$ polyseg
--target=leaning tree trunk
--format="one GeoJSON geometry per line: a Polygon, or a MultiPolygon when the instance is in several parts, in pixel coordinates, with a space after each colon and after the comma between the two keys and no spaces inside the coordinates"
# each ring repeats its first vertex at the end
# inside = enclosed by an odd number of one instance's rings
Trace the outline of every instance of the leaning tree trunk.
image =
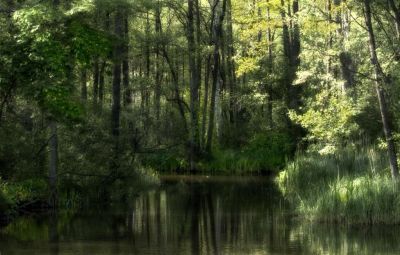
{"type": "Polygon", "coordinates": [[[396,149],[392,132],[391,121],[388,108],[384,90],[383,86],[386,82],[386,77],[381,68],[377,54],[377,50],[376,41],[372,24],[371,11],[370,0],[364,0],[365,21],[368,32],[369,38],[369,46],[371,58],[371,63],[373,67],[374,71],[375,88],[377,93],[383,126],[383,130],[385,134],[388,152],[390,166],[392,178],[395,180],[398,179],[399,172],[397,160],[396,149]]]}

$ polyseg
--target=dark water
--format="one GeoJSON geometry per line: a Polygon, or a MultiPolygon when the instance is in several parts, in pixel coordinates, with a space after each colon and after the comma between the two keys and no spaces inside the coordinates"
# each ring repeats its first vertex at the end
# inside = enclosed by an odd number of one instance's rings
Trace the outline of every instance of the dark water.
{"type": "Polygon", "coordinates": [[[400,254],[400,226],[365,228],[350,228],[317,224],[312,225],[292,219],[292,214],[285,206],[278,192],[270,180],[257,178],[244,179],[218,178],[197,178],[180,180],[166,179],[161,187],[145,194],[132,201],[109,210],[99,210],[83,212],[63,212],[45,215],[20,217],[10,225],[0,230],[0,254],[34,254],[87,255],[106,254],[175,255],[202,254],[219,255],[250,254],[254,255],[277,254],[400,254]]]}

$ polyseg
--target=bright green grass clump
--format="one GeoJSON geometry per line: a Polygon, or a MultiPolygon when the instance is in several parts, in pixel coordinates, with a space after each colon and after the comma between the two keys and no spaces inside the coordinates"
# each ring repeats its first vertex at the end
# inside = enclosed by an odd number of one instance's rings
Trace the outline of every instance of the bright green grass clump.
{"type": "Polygon", "coordinates": [[[361,149],[344,148],[331,155],[322,155],[315,153],[297,155],[296,159],[288,165],[285,171],[281,172],[277,180],[280,188],[288,200],[294,204],[300,216],[314,221],[335,222],[355,224],[400,223],[400,188],[390,177],[385,153],[373,147],[361,149]]]}

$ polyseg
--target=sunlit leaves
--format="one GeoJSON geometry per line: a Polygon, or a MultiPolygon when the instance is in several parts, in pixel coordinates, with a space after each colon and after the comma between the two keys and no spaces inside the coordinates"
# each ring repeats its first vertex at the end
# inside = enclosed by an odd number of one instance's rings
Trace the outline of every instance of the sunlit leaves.
{"type": "Polygon", "coordinates": [[[68,30],[71,41],[71,45],[73,53],[75,57],[80,63],[84,65],[88,65],[91,60],[93,56],[101,56],[106,57],[109,53],[111,49],[112,45],[111,40],[107,35],[100,31],[94,29],[89,26],[78,21],[73,21],[70,25],[68,30]]]}
{"type": "Polygon", "coordinates": [[[89,15],[94,9],[94,2],[90,0],[79,0],[72,3],[69,9],[57,8],[50,4],[36,4],[31,6],[27,5],[15,12],[12,17],[17,31],[14,36],[17,43],[17,52],[12,53],[14,61],[18,60],[18,66],[13,67],[24,74],[19,76],[22,94],[28,97],[35,99],[44,110],[59,119],[75,120],[82,113],[74,97],[76,85],[71,81],[75,65],[88,66],[94,57],[108,56],[111,46],[111,40],[104,32],[92,28],[86,21],[85,15],[89,15]]]}
{"type": "Polygon", "coordinates": [[[244,74],[253,72],[259,69],[259,67],[258,62],[256,58],[248,57],[243,57],[237,60],[238,67],[237,74],[238,76],[242,76],[244,74]]]}
{"type": "Polygon", "coordinates": [[[86,13],[91,12],[94,10],[95,6],[95,0],[77,0],[72,2],[72,8],[66,12],[66,15],[69,16],[75,15],[81,13],[85,14],[86,13]]]}
{"type": "Polygon", "coordinates": [[[308,110],[301,115],[294,112],[290,112],[291,119],[305,127],[310,133],[308,137],[311,141],[316,141],[325,144],[339,144],[344,139],[349,139],[358,129],[357,125],[354,121],[354,118],[358,112],[354,104],[348,102],[348,99],[343,96],[335,96],[327,97],[327,95],[319,95],[312,107],[309,106],[308,110]]]}
{"type": "Polygon", "coordinates": [[[70,94],[69,90],[64,86],[51,86],[44,89],[40,95],[40,99],[39,102],[41,106],[48,110],[54,116],[58,118],[72,120],[77,120],[81,115],[82,111],[79,105],[71,101],[70,94]]]}

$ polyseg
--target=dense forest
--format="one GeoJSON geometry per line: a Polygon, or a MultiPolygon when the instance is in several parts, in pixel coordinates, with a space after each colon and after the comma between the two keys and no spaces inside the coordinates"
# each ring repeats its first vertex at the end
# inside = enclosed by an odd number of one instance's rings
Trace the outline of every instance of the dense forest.
{"type": "Polygon", "coordinates": [[[400,3],[396,0],[73,0],[1,0],[0,9],[0,212],[30,201],[47,201],[52,207],[83,203],[85,197],[98,198],[105,201],[128,196],[150,184],[157,184],[159,174],[255,175],[276,174],[278,184],[284,194],[303,214],[329,221],[400,222],[400,198],[395,181],[399,174],[397,159],[400,125],[400,70],[400,3]]]}

